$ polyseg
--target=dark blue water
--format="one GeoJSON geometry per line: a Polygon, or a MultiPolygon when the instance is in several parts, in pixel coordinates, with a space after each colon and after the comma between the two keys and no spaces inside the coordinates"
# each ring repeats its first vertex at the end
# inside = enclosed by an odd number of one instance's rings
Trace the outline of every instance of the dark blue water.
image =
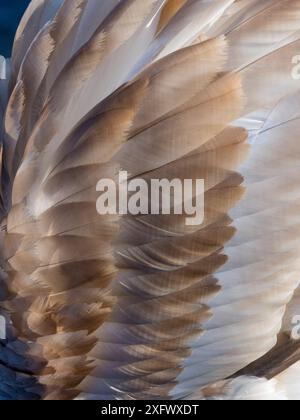
{"type": "Polygon", "coordinates": [[[10,56],[13,41],[16,29],[21,18],[23,13],[30,1],[31,0],[0,0],[0,55],[3,55],[7,57],[10,56]]]}

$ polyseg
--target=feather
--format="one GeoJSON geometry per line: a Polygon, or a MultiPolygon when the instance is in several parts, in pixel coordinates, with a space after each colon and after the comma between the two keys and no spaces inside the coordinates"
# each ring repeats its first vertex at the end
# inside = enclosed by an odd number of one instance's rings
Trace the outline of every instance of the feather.
{"type": "Polygon", "coordinates": [[[146,126],[153,122],[161,116],[166,114],[174,108],[175,103],[177,107],[182,105],[205,87],[216,77],[217,73],[222,67],[225,61],[227,45],[223,38],[219,38],[183,49],[164,59],[157,62],[143,72],[150,80],[150,87],[148,93],[134,122],[133,132],[140,131],[142,127],[146,126]],[[155,108],[152,103],[156,104],[155,108]]]}
{"type": "Polygon", "coordinates": [[[299,400],[300,396],[299,395],[299,362],[292,366],[286,371],[277,377],[278,382],[279,381],[281,388],[284,388],[287,395],[287,399],[290,400],[299,400]]]}
{"type": "Polygon", "coordinates": [[[98,0],[89,0],[84,10],[79,26],[77,33],[74,36],[72,40],[72,49],[71,53],[74,54],[81,48],[104,23],[109,16],[111,16],[120,4],[121,0],[113,0],[102,2],[101,1],[100,5],[98,0]]]}
{"type": "Polygon", "coordinates": [[[111,54],[116,50],[124,43],[133,36],[143,22],[144,19],[149,15],[155,4],[156,0],[146,0],[142,2],[135,0],[131,1],[126,1],[123,7],[120,7],[104,27],[105,32],[107,32],[107,44],[106,48],[108,53],[111,54]]]}
{"type": "Polygon", "coordinates": [[[85,0],[77,0],[75,4],[69,0],[63,2],[55,17],[53,21],[53,29],[52,36],[56,43],[63,43],[77,24],[85,8],[87,1],[85,0]]]}
{"type": "Polygon", "coordinates": [[[227,34],[241,26],[248,21],[256,17],[260,12],[264,12],[270,5],[274,4],[274,0],[238,0],[231,5],[214,25],[212,25],[208,32],[208,36],[218,36],[221,34],[227,34]]]}
{"type": "Polygon", "coordinates": [[[259,400],[270,401],[283,401],[287,400],[287,396],[280,384],[275,379],[270,381],[259,378],[247,376],[242,376],[234,380],[223,384],[217,384],[206,389],[202,393],[204,394],[202,399],[209,400],[230,400],[255,401],[259,400]]]}
{"type": "Polygon", "coordinates": [[[11,86],[13,86],[17,78],[18,73],[24,58],[27,52],[37,35],[47,22],[52,19],[60,6],[63,0],[33,0],[30,4],[23,17],[17,31],[13,49],[12,72],[11,86]]]}
{"type": "Polygon", "coordinates": [[[256,60],[272,52],[280,46],[283,46],[291,42],[288,37],[298,31],[298,19],[300,2],[295,1],[275,1],[258,11],[255,8],[255,14],[229,32],[227,36],[229,47],[228,65],[225,70],[230,70],[238,68],[256,60]],[[283,26],[281,21],[285,21],[283,26]]]}
{"type": "Polygon", "coordinates": [[[236,118],[243,107],[243,100],[241,86],[239,78],[232,78],[231,83],[223,83],[221,81],[204,89],[201,94],[186,103],[181,107],[173,111],[154,123],[149,128],[145,127],[143,131],[134,133],[131,138],[117,158],[120,161],[121,167],[126,168],[131,175],[137,175],[164,165],[185,155],[192,151],[222,131],[226,125],[236,118]],[[215,115],[218,114],[218,123],[211,123],[216,121],[215,115]],[[229,103],[234,104],[230,108],[225,105],[229,103]]]}
{"type": "MultiPolygon", "coordinates": [[[[35,116],[32,107],[34,100],[47,69],[50,57],[53,51],[54,46],[52,37],[50,25],[47,25],[41,32],[31,45],[27,53],[21,66],[19,77],[19,82],[16,86],[15,90],[12,95],[12,104],[8,106],[8,113],[11,106],[15,107],[14,101],[19,101],[18,107],[14,110],[16,122],[13,125],[13,133],[8,130],[10,127],[6,126],[8,141],[12,141],[16,145],[12,145],[12,153],[14,153],[14,159],[17,163],[15,165],[19,164],[21,158],[24,151],[27,137],[35,120],[35,116]]],[[[11,169],[11,164],[8,168],[11,169]]]]}
{"type": "Polygon", "coordinates": [[[1,185],[1,241],[0,306],[7,325],[7,339],[0,343],[0,399],[7,399],[198,399],[287,399],[294,395],[299,356],[299,344],[284,337],[292,332],[290,323],[298,304],[299,280],[299,187],[298,164],[299,86],[292,73],[292,59],[299,50],[299,0],[213,0],[113,0],[100,2],[96,0],[33,0],[18,29],[14,46],[10,84],[1,80],[1,123],[3,130],[1,185]],[[153,179],[202,179],[205,189],[192,192],[192,200],[204,199],[204,216],[199,225],[186,225],[186,214],[172,214],[191,200],[184,196],[170,205],[170,214],[151,214],[148,209],[154,204],[162,211],[161,196],[157,202],[144,191],[139,197],[147,199],[148,214],[97,214],[98,180],[104,178],[117,182],[120,169],[128,173],[130,182],[142,181],[149,188],[153,179]]]}
{"type": "MultiPolygon", "coordinates": [[[[39,214],[41,218],[35,219],[32,213],[33,209],[25,208],[21,201],[18,206],[14,199],[23,200],[14,194],[13,199],[14,206],[8,218],[7,228],[14,239],[14,232],[20,232],[22,237],[17,250],[8,259],[10,266],[25,277],[14,284],[17,288],[19,284],[23,289],[22,294],[27,298],[8,305],[15,325],[30,340],[36,336],[44,338],[39,343],[45,349],[38,355],[50,361],[59,355],[52,355],[53,349],[64,344],[69,336],[74,350],[68,350],[68,346],[64,347],[61,354],[67,357],[78,356],[87,351],[95,339],[89,336],[86,346],[75,344],[78,333],[78,320],[82,327],[90,332],[98,328],[99,323],[103,322],[110,313],[114,301],[111,297],[109,286],[115,271],[112,249],[108,250],[108,244],[117,229],[115,217],[108,221],[97,217],[94,198],[93,208],[90,204],[88,223],[93,213],[96,227],[90,228],[90,234],[84,233],[85,224],[83,218],[87,203],[78,206],[77,217],[74,210],[72,221],[67,215],[65,206],[56,207],[52,204],[39,214]],[[55,298],[39,306],[37,299],[50,292],[54,294],[63,293],[78,287],[88,285],[103,289],[103,294],[96,294],[85,303],[80,300],[77,304],[70,305],[66,295],[65,305],[54,304],[55,298]],[[64,334],[60,345],[50,338],[58,333],[64,334]],[[53,232],[58,230],[63,236],[49,235],[50,228],[53,232]],[[55,228],[53,224],[53,212],[57,212],[55,228]],[[32,232],[31,223],[38,227],[36,233],[32,232]],[[28,218],[28,228],[24,223],[25,212],[28,218]],[[19,320],[17,314],[23,312],[23,319],[19,320]],[[68,217],[69,227],[63,220],[68,217]],[[102,257],[99,245],[104,249],[102,257]],[[31,282],[25,279],[30,274],[31,282]],[[107,235],[103,236],[106,229],[107,235]]],[[[90,113],[82,124],[77,127],[54,154],[51,162],[60,178],[59,185],[63,173],[78,168],[82,174],[83,162],[92,176],[88,178],[93,186],[99,175],[98,169],[109,161],[126,137],[143,92],[147,86],[147,79],[125,87],[90,113]],[[97,172],[93,171],[96,154],[98,163],[97,172]],[[117,117],[121,123],[116,126],[112,123],[117,117]],[[72,153],[73,149],[82,150],[83,154],[72,153]],[[111,143],[113,136],[116,140],[111,143]]],[[[52,198],[53,204],[57,195],[63,193],[62,199],[80,190],[80,186],[73,191],[66,189],[57,191],[57,183],[54,173],[43,186],[45,195],[49,194],[51,187],[56,194],[52,198]]],[[[54,384],[64,380],[59,370],[49,379],[45,370],[45,377],[40,382],[48,386],[48,395],[52,393],[54,384]]],[[[84,378],[84,368],[72,386],[76,385],[84,378]]],[[[25,190],[20,187],[20,194],[25,195],[31,185],[27,185],[25,190]]],[[[23,177],[17,174],[15,182],[16,187],[23,177]]],[[[70,181],[70,189],[75,184],[70,181]]],[[[42,190],[38,189],[37,194],[41,194],[42,190]]],[[[25,197],[29,205],[30,199],[25,197]]],[[[32,204],[36,205],[35,197],[32,204]]],[[[93,188],[93,198],[96,192],[93,188]]],[[[72,209],[75,210],[73,202],[72,209]]]]}
{"type": "Polygon", "coordinates": [[[159,32],[167,26],[171,20],[179,11],[184,5],[185,4],[187,0],[169,0],[164,7],[161,13],[160,20],[158,28],[158,32],[159,32]]]}
{"type": "Polygon", "coordinates": [[[211,2],[189,0],[165,29],[165,30],[161,32],[152,47],[155,54],[159,53],[157,58],[161,58],[179,49],[184,47],[195,40],[205,29],[214,23],[233,2],[233,0],[215,0],[211,2]]]}
{"type": "Polygon", "coordinates": [[[72,57],[72,53],[74,38],[79,29],[79,25],[87,3],[87,0],[76,0],[75,3],[71,1],[64,1],[58,11],[53,20],[51,27],[51,36],[55,45],[46,73],[35,100],[35,105],[37,116],[41,113],[48,97],[50,91],[55,81],[68,62],[72,57]]]}

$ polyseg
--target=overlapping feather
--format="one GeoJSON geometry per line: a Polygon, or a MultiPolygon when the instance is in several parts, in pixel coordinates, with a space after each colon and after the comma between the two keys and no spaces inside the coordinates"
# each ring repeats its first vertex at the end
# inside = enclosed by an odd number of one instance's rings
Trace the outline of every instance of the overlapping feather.
{"type": "MultiPolygon", "coordinates": [[[[3,207],[1,259],[1,307],[10,324],[8,337],[0,349],[0,398],[91,399],[146,399],[232,396],[243,381],[221,382],[270,352],[281,334],[289,329],[287,325],[297,301],[299,282],[299,254],[297,133],[298,129],[297,96],[298,82],[291,77],[291,60],[299,48],[299,1],[215,0],[132,0],[100,2],[93,0],[49,1],[33,0],[17,32],[12,61],[11,93],[4,117],[2,179],[2,201],[3,207]],[[149,183],[152,178],[203,178],[205,182],[205,218],[202,226],[186,227],[183,216],[99,216],[96,211],[96,185],[101,176],[116,179],[119,168],[149,183]],[[246,129],[254,126],[257,135],[249,150],[246,129]]],[[[269,395],[275,384],[262,381],[254,382],[269,395]]]]}

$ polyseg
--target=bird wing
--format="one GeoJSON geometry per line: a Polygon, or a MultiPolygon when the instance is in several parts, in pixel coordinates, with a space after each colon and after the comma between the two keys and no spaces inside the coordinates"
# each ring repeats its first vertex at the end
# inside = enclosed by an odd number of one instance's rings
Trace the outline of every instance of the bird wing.
{"type": "Polygon", "coordinates": [[[299,48],[297,16],[300,12],[300,2],[296,0],[270,2],[221,0],[154,1],[131,0],[103,2],[66,0],[53,2],[33,1],[23,20],[16,39],[12,61],[11,92],[4,118],[2,187],[6,213],[2,223],[2,310],[7,320],[8,337],[1,347],[1,398],[90,399],[187,398],[204,387],[233,375],[269,352],[276,344],[286,309],[298,287],[298,230],[295,203],[297,196],[297,110],[294,93],[298,91],[298,81],[291,77],[291,63],[299,48]],[[96,210],[98,181],[106,178],[117,182],[120,169],[129,173],[131,180],[142,180],[149,186],[152,179],[205,179],[205,220],[201,226],[186,226],[185,215],[99,215],[96,210]],[[250,147],[247,141],[247,129],[253,127],[250,147]],[[284,141],[294,150],[291,154],[284,141]]]}

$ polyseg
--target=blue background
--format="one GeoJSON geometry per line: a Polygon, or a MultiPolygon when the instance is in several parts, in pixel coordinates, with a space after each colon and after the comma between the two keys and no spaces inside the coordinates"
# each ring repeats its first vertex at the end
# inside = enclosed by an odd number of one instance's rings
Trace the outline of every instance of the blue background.
{"type": "Polygon", "coordinates": [[[30,0],[0,0],[0,55],[4,55],[6,57],[10,56],[11,52],[12,45],[15,34],[16,29],[21,18],[30,0]]]}

